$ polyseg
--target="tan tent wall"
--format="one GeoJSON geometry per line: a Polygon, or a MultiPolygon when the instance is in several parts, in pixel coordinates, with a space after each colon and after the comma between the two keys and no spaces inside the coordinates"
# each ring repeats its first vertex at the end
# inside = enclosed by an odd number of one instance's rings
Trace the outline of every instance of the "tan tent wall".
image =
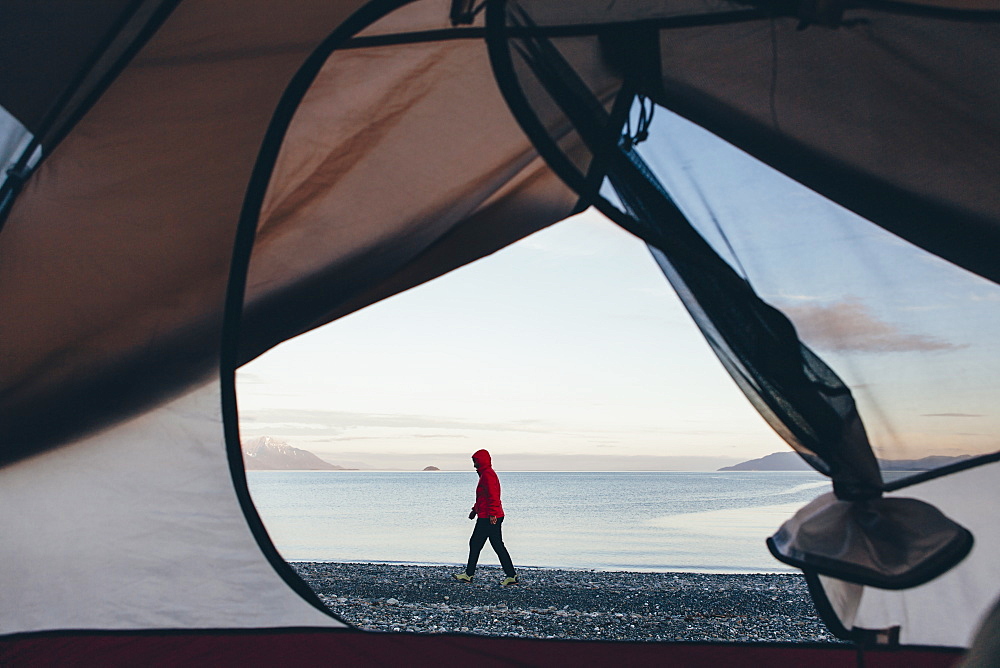
{"type": "Polygon", "coordinates": [[[355,7],[352,3],[301,2],[291,5],[184,2],[53,154],[41,165],[15,204],[0,239],[1,309],[18,315],[0,325],[3,390],[1,410],[22,420],[5,439],[8,458],[34,450],[32,441],[66,438],[88,419],[91,426],[142,404],[127,399],[139,391],[148,398],[167,395],[212,372],[235,228],[245,189],[264,133],[286,84],[309,52],[355,7]],[[163,364],[174,367],[166,379],[163,364]]]}
{"type": "Polygon", "coordinates": [[[297,595],[260,551],[232,485],[221,423],[218,383],[212,383],[101,434],[0,469],[0,503],[4,509],[0,545],[0,635],[54,629],[249,628],[284,626],[344,626],[297,595]]]}
{"type": "MultiPolygon", "coordinates": [[[[189,0],[180,4],[156,35],[34,175],[12,210],[1,238],[0,308],[19,317],[0,322],[1,410],[17,418],[6,426],[4,460],[16,459],[163,400],[214,373],[234,240],[246,190],[278,101],[301,64],[360,3],[301,0],[292,6],[205,3],[189,0]]],[[[243,361],[293,335],[497,249],[568,214],[578,198],[542,166],[496,92],[481,42],[451,42],[352,52],[323,71],[292,126],[266,210],[252,272],[243,361]],[[374,118],[358,102],[375,103],[374,118]]],[[[435,0],[405,9],[412,29],[447,27],[447,3],[435,0]]]]}

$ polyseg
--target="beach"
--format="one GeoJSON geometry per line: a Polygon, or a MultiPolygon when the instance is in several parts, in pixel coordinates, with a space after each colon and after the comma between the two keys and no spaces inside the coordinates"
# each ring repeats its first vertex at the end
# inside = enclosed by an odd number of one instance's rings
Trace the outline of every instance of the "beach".
{"type": "Polygon", "coordinates": [[[480,567],[472,584],[456,582],[451,577],[460,567],[358,563],[292,562],[291,566],[306,581],[333,613],[360,629],[372,631],[432,633],[471,633],[490,636],[637,641],[838,642],[819,620],[801,574],[737,574],[540,569],[520,568],[518,586],[500,587],[502,573],[498,567],[480,567]]]}

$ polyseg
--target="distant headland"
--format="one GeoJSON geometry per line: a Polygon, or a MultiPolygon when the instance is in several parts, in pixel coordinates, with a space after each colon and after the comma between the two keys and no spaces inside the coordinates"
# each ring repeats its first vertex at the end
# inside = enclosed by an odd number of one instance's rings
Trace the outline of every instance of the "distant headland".
{"type": "MultiPolygon", "coordinates": [[[[718,471],[803,471],[812,469],[798,454],[792,451],[773,453],[760,458],[747,461],[731,466],[721,467],[718,471]]],[[[925,471],[969,459],[970,455],[958,456],[931,456],[923,458],[910,460],[879,460],[880,468],[884,471],[925,471]]]]}

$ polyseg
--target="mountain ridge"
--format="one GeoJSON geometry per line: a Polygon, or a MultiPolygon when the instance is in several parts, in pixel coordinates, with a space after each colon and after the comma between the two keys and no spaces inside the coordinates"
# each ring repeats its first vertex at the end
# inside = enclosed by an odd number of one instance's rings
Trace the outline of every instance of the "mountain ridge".
{"type": "Polygon", "coordinates": [[[268,436],[262,436],[255,439],[244,441],[241,445],[245,470],[355,470],[327,462],[307,450],[296,448],[268,436]]]}
{"type": "MultiPolygon", "coordinates": [[[[798,454],[792,451],[773,453],[760,458],[749,460],[735,465],[719,468],[718,471],[803,471],[812,469],[798,454]]],[[[936,455],[917,459],[891,460],[878,460],[882,471],[925,471],[969,459],[971,455],[948,456],[936,455]]]]}

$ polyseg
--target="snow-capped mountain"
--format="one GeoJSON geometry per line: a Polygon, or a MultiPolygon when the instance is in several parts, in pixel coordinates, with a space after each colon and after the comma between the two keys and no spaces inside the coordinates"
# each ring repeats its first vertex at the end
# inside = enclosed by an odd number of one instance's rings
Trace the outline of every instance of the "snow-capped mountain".
{"type": "Polygon", "coordinates": [[[247,470],[348,470],[343,467],[326,462],[307,450],[296,448],[267,436],[263,436],[242,443],[244,463],[247,470]]]}

